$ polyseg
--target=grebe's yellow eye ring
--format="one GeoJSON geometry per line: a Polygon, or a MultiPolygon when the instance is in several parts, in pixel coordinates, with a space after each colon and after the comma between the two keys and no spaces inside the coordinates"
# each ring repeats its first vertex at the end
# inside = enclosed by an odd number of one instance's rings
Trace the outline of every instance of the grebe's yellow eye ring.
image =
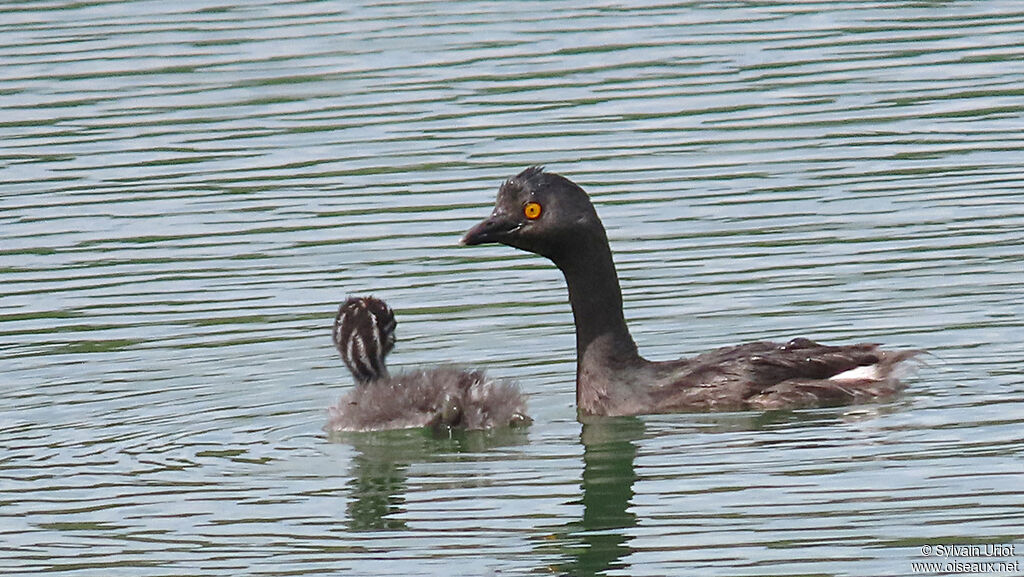
{"type": "Polygon", "coordinates": [[[540,217],[542,213],[542,207],[539,203],[535,202],[527,202],[523,208],[523,213],[526,218],[530,220],[534,220],[540,217]]]}

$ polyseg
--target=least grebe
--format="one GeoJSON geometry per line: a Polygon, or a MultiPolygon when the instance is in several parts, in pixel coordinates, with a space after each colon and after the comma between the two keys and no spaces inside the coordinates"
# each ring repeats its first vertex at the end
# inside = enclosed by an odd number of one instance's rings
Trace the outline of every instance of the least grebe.
{"type": "Polygon", "coordinates": [[[462,245],[499,243],[547,257],[564,273],[575,323],[577,348],[576,396],[579,410],[585,414],[622,415],[671,412],[788,409],[848,404],[890,398],[904,388],[895,374],[897,365],[920,351],[881,349],[879,345],[866,343],[829,347],[800,337],[786,343],[758,342],[714,350],[692,358],[656,363],[642,358],[625,322],[621,290],[606,232],[587,193],[571,180],[534,166],[501,184],[492,215],[465,233],[462,245]]]}
{"type": "Polygon", "coordinates": [[[371,431],[422,427],[443,428],[483,429],[526,424],[530,422],[525,409],[525,401],[515,383],[489,379],[481,370],[463,370],[450,365],[389,375],[384,358],[394,348],[396,321],[393,312],[385,302],[373,297],[352,297],[340,306],[335,319],[332,335],[337,349],[357,384],[336,405],[329,408],[329,418],[325,431],[371,431]]]}

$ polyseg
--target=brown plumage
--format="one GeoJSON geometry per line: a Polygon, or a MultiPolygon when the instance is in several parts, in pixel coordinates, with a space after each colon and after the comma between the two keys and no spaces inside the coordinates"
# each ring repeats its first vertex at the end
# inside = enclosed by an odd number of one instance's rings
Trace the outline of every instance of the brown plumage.
{"type": "Polygon", "coordinates": [[[565,275],[576,327],[577,345],[577,402],[580,411],[587,414],[618,415],[686,411],[713,411],[755,409],[787,409],[856,403],[890,398],[902,389],[896,370],[899,363],[917,354],[918,350],[887,351],[872,343],[828,347],[800,337],[787,343],[759,342],[719,349],[688,359],[654,363],[641,357],[625,323],[620,286],[605,230],[586,192],[570,180],[533,166],[502,184],[491,216],[468,231],[461,241],[465,246],[497,242],[544,256],[552,261],[565,275]]]}
{"type": "Polygon", "coordinates": [[[385,358],[394,346],[396,322],[392,310],[382,301],[372,297],[353,297],[339,307],[332,333],[335,344],[357,383],[336,405],[329,408],[329,420],[324,428],[328,431],[371,431],[422,427],[484,429],[529,423],[524,401],[515,383],[488,379],[483,371],[476,370],[468,371],[449,366],[407,372],[391,376],[386,369],[385,358]]]}

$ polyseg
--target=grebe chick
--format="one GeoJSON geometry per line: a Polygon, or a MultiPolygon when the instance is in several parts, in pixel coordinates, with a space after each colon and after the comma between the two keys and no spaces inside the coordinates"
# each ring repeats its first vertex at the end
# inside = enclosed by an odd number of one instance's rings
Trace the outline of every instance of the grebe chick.
{"type": "Polygon", "coordinates": [[[332,333],[335,344],[345,364],[351,372],[357,384],[336,405],[329,408],[329,420],[324,429],[328,431],[372,431],[423,427],[483,429],[530,423],[525,410],[525,401],[514,383],[490,379],[480,370],[462,370],[452,366],[443,366],[389,375],[384,358],[394,347],[396,322],[392,311],[384,301],[371,297],[352,297],[339,307],[332,333]]]}
{"type": "Polygon", "coordinates": [[[715,350],[689,359],[655,363],[642,358],[624,320],[621,291],[606,232],[586,191],[568,179],[534,166],[501,184],[492,215],[465,233],[462,245],[499,243],[546,257],[561,270],[566,280],[576,331],[577,355],[576,395],[578,408],[583,414],[622,415],[691,411],[729,411],[751,409],[788,409],[838,405],[886,399],[903,390],[894,368],[921,351],[905,350],[884,350],[874,343],[830,347],[800,337],[786,343],[758,342],[715,350]]]}

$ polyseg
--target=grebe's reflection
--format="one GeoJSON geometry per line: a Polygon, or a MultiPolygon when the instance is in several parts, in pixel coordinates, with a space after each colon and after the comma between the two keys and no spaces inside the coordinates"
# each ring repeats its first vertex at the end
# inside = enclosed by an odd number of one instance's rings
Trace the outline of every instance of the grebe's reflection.
{"type": "MultiPolygon", "coordinates": [[[[657,417],[583,417],[580,438],[584,447],[581,503],[584,509],[581,519],[564,525],[542,537],[538,549],[549,557],[552,552],[550,542],[555,541],[558,555],[565,560],[554,567],[558,574],[582,577],[602,574],[608,570],[627,568],[629,563],[624,560],[635,550],[630,545],[630,529],[638,525],[637,515],[630,509],[634,496],[634,484],[638,477],[634,467],[640,441],[648,434],[647,427],[658,428],[657,417]]],[[[844,413],[834,411],[799,413],[777,412],[674,416],[663,416],[674,434],[689,434],[762,430],[782,425],[788,429],[804,426],[816,426],[837,421],[844,413]]]]}
{"type": "Polygon", "coordinates": [[[562,554],[568,558],[555,568],[561,574],[583,577],[602,573],[626,565],[623,561],[632,551],[629,545],[628,529],[636,526],[636,515],[628,510],[634,495],[633,484],[636,479],[634,464],[637,453],[636,441],[644,435],[644,423],[637,417],[589,418],[584,420],[581,436],[584,464],[581,502],[584,508],[582,519],[565,526],[556,533],[562,554]]]}
{"type": "Polygon", "coordinates": [[[496,447],[526,444],[528,438],[526,429],[514,428],[486,431],[441,430],[418,428],[368,433],[331,433],[331,440],[349,443],[357,452],[351,462],[348,503],[346,507],[346,520],[348,528],[354,531],[407,529],[404,519],[408,469],[412,464],[443,460],[449,455],[484,452],[496,447]]]}

